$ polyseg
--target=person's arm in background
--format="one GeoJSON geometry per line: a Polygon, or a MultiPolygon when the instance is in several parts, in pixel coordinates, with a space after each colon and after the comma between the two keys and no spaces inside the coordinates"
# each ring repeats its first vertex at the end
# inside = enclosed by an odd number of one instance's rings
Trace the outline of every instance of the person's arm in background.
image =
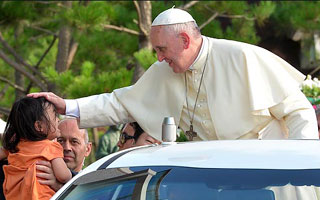
{"type": "Polygon", "coordinates": [[[108,151],[108,138],[106,134],[108,134],[108,132],[107,132],[102,136],[101,136],[97,150],[95,154],[96,160],[97,160],[109,154],[108,151]]]}
{"type": "Polygon", "coordinates": [[[312,106],[305,96],[302,92],[297,92],[299,93],[289,95],[285,100],[278,104],[270,108],[269,109],[272,114],[278,119],[282,119],[283,118],[289,131],[289,139],[319,139],[317,127],[317,122],[315,112],[312,106]]]}

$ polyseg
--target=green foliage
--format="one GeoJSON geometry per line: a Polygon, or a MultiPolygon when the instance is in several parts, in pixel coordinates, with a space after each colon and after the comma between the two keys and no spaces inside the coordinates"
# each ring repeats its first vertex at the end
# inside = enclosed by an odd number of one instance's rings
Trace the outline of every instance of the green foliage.
{"type": "Polygon", "coordinates": [[[316,87],[310,87],[306,85],[302,87],[302,90],[303,92],[307,97],[316,98],[320,96],[320,88],[316,87]]]}
{"type": "Polygon", "coordinates": [[[112,10],[108,5],[103,2],[94,2],[94,1],[87,5],[89,6],[84,6],[78,3],[73,3],[73,5],[72,9],[66,9],[64,13],[63,11],[61,14],[61,19],[63,23],[68,22],[69,24],[74,26],[80,30],[86,30],[90,29],[101,30],[101,24],[103,24],[107,19],[108,13],[112,11],[112,10]]]}
{"type": "Polygon", "coordinates": [[[224,32],[222,28],[221,30],[221,23],[218,21],[214,21],[212,22],[211,22],[210,26],[206,26],[205,28],[201,30],[202,34],[207,36],[211,36],[211,37],[220,39],[224,38],[224,32]]]}
{"type": "Polygon", "coordinates": [[[134,72],[126,70],[125,68],[118,69],[120,70],[109,72],[105,72],[101,74],[98,75],[98,80],[104,87],[102,88],[100,93],[105,92],[110,92],[114,90],[115,89],[123,87],[128,86],[131,84],[131,78],[134,72]]]}
{"type": "Polygon", "coordinates": [[[91,34],[78,35],[77,39],[81,45],[78,49],[74,62],[72,66],[75,70],[79,71],[79,67],[84,61],[89,60],[95,63],[97,72],[109,71],[116,70],[122,67],[125,67],[132,54],[137,50],[138,46],[137,41],[132,39],[128,34],[107,30],[109,31],[102,32],[98,31],[91,34]]]}
{"type": "Polygon", "coordinates": [[[92,73],[95,67],[94,63],[92,63],[88,61],[86,62],[84,62],[82,66],[82,76],[87,77],[93,76],[92,75],[92,73]]]}
{"type": "Polygon", "coordinates": [[[1,18],[7,18],[10,22],[20,20],[18,19],[34,18],[36,17],[37,9],[35,8],[33,3],[29,2],[9,1],[4,2],[4,1],[0,3],[1,8],[1,12],[2,11],[0,15],[1,18]]]}
{"type": "Polygon", "coordinates": [[[258,4],[253,6],[253,11],[252,9],[253,16],[255,16],[257,23],[260,26],[264,25],[265,20],[266,20],[271,16],[269,15],[273,14],[276,8],[276,3],[271,1],[262,1],[258,4]]]}
{"type": "Polygon", "coordinates": [[[278,30],[277,34],[280,35],[284,33],[288,32],[289,29],[293,31],[298,30],[310,31],[319,30],[320,26],[319,22],[320,14],[320,2],[316,1],[301,1],[285,2],[278,2],[275,12],[271,16],[271,21],[276,24],[277,24],[278,30]]]}
{"type": "Polygon", "coordinates": [[[232,25],[228,27],[227,28],[225,32],[224,38],[233,40],[245,42],[253,44],[257,44],[258,43],[260,39],[256,34],[254,25],[254,21],[250,21],[242,19],[233,19],[231,22],[232,25]]]}
{"type": "Polygon", "coordinates": [[[74,78],[73,83],[68,86],[65,90],[68,95],[72,98],[77,98],[106,92],[110,92],[119,87],[129,86],[131,78],[127,76],[131,73],[123,69],[117,71],[109,72],[105,72],[97,75],[93,75],[94,64],[89,62],[85,62],[82,67],[82,73],[78,76],[74,78]]]}
{"type": "Polygon", "coordinates": [[[70,69],[62,73],[58,74],[53,67],[47,67],[44,72],[45,75],[48,80],[55,83],[57,87],[56,89],[60,91],[61,95],[68,98],[77,98],[97,94],[107,92],[112,92],[114,89],[122,87],[129,86],[131,82],[132,72],[122,68],[118,70],[107,72],[95,73],[95,64],[89,61],[85,61],[81,67],[81,71],[79,75],[75,75],[70,69]]]}
{"type": "Polygon", "coordinates": [[[43,70],[44,75],[47,79],[49,81],[54,82],[59,76],[58,72],[56,71],[54,67],[46,67],[44,71],[43,70]]]}
{"type": "MultiPolygon", "coordinates": [[[[15,89],[11,87],[9,87],[1,98],[0,105],[1,106],[8,108],[11,108],[12,105],[15,100],[15,89]]],[[[4,87],[2,83],[1,88],[2,89],[4,87]]]]}
{"type": "Polygon", "coordinates": [[[186,136],[182,130],[181,130],[179,135],[178,136],[176,140],[176,142],[187,142],[188,140],[186,136]]]}
{"type": "Polygon", "coordinates": [[[307,77],[305,81],[301,84],[301,91],[306,95],[304,96],[310,97],[311,101],[313,99],[316,99],[320,97],[320,81],[316,78],[314,78],[312,79],[311,75],[307,75],[307,77]]]}
{"type": "Polygon", "coordinates": [[[216,7],[218,8],[216,8],[219,13],[226,13],[236,15],[242,15],[247,11],[249,10],[249,6],[248,6],[247,2],[243,1],[230,1],[232,2],[226,1],[217,1],[214,6],[216,7]]]}
{"type": "Polygon", "coordinates": [[[156,54],[149,50],[145,48],[146,49],[141,49],[138,51],[134,53],[134,57],[145,70],[149,68],[156,60],[157,62],[157,58],[156,54]]]}
{"type": "Polygon", "coordinates": [[[113,19],[109,21],[120,26],[128,27],[135,30],[138,30],[137,24],[133,22],[135,21],[133,20],[137,20],[137,14],[135,10],[134,6],[132,2],[123,2],[122,0],[122,2],[118,4],[110,3],[110,5],[114,10],[114,18],[111,18],[113,19]]]}

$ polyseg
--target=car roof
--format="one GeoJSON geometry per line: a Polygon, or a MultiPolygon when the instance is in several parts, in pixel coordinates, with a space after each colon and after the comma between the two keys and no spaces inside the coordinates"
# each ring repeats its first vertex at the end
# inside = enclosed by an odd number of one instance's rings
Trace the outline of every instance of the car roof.
{"type": "Polygon", "coordinates": [[[124,150],[109,155],[100,159],[84,169],[61,188],[51,199],[55,199],[75,181],[86,174],[99,170],[104,169],[120,168],[124,169],[128,167],[168,166],[221,169],[270,169],[291,170],[320,169],[320,140],[219,140],[217,141],[205,141],[177,143],[163,143],[160,145],[154,145],[142,146],[124,150]]]}
{"type": "Polygon", "coordinates": [[[131,167],[138,166],[175,166],[205,168],[228,168],[251,169],[320,169],[320,140],[220,140],[218,141],[210,141],[192,142],[164,144],[155,146],[146,146],[129,150],[115,154],[112,160],[109,156],[101,159],[91,170],[105,168],[131,167]]]}

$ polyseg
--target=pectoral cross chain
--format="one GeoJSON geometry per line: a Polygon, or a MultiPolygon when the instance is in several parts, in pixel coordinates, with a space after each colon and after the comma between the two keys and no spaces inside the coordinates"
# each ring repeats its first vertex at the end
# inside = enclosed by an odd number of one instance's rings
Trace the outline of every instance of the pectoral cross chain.
{"type": "Polygon", "coordinates": [[[193,137],[196,137],[197,135],[198,134],[194,131],[193,130],[193,125],[190,125],[190,130],[188,131],[186,131],[186,135],[187,135],[189,141],[193,141],[193,137]]]}

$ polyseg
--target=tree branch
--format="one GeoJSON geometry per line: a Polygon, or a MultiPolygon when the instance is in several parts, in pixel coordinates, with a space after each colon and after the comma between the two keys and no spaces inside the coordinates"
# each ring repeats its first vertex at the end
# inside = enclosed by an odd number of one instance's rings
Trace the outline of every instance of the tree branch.
{"type": "Polygon", "coordinates": [[[215,13],[205,22],[199,26],[200,30],[210,23],[212,21],[218,16],[219,16],[219,13],[217,12],[215,13]]]}
{"type": "Polygon", "coordinates": [[[141,20],[141,13],[140,8],[137,1],[135,0],[133,2],[137,11],[139,23],[141,20]]]}
{"type": "MultiPolygon", "coordinates": [[[[33,28],[34,27],[40,27],[46,24],[52,23],[56,23],[60,20],[56,19],[48,18],[50,19],[45,18],[41,18],[43,19],[40,19],[36,21],[29,25],[26,26],[33,28]]],[[[42,29],[45,30],[47,29],[42,29]]],[[[45,32],[47,32],[46,30],[45,32]]],[[[56,5],[56,2],[55,3],[56,5]]]]}
{"type": "Polygon", "coordinates": [[[216,18],[218,17],[231,18],[229,19],[236,18],[243,18],[247,20],[254,20],[257,18],[250,18],[244,15],[232,15],[220,14],[217,12],[213,10],[207,6],[204,7],[211,12],[213,12],[213,15],[205,22],[200,26],[199,25],[200,30],[203,28],[216,18]]]}
{"type": "Polygon", "coordinates": [[[19,61],[19,63],[23,64],[25,66],[35,74],[39,76],[41,79],[45,81],[45,78],[41,75],[42,74],[33,67],[24,61],[24,59],[9,45],[4,39],[0,30],[0,41],[3,46],[15,57],[15,59],[19,61]]]}
{"type": "Polygon", "coordinates": [[[103,25],[103,28],[107,29],[111,29],[123,32],[129,33],[134,35],[138,35],[139,37],[140,33],[139,32],[134,30],[123,27],[120,27],[112,25],[103,25]]]}
{"type": "MultiPolygon", "coordinates": [[[[233,15],[219,14],[218,18],[219,17],[232,18],[243,18],[247,20],[254,20],[257,18],[250,18],[244,15],[233,15]]],[[[211,9],[211,8],[206,5],[205,8],[211,12],[214,13],[215,13],[217,12],[211,9]]]]}
{"type": "MultiPolygon", "coordinates": [[[[45,56],[46,56],[54,44],[57,38],[56,34],[55,36],[54,34],[52,42],[50,44],[43,54],[40,58],[36,65],[35,64],[35,69],[38,69],[45,56]]],[[[32,86],[32,82],[31,81],[27,87],[26,92],[26,93],[30,93],[29,92],[32,86]]],[[[47,80],[45,80],[47,85],[48,85],[48,84],[47,80]]]]}
{"type": "Polygon", "coordinates": [[[67,62],[66,70],[68,70],[72,62],[76,52],[79,44],[76,42],[72,42],[69,53],[68,57],[67,62]]]}
{"type": "Polygon", "coordinates": [[[16,89],[24,93],[26,93],[26,92],[23,87],[22,87],[18,85],[3,77],[0,77],[0,81],[6,82],[7,83],[16,89]]]}
{"type": "Polygon", "coordinates": [[[133,1],[134,4],[136,8],[138,15],[138,21],[139,19],[138,25],[140,29],[140,31],[144,34],[142,35],[148,36],[148,32],[147,31],[142,25],[142,16],[140,6],[138,2],[137,1],[133,1]]]}
{"type": "Polygon", "coordinates": [[[57,36],[58,34],[46,29],[39,27],[38,27],[34,25],[30,25],[29,27],[34,29],[37,30],[41,31],[50,35],[52,35],[57,36]]]}
{"type": "Polygon", "coordinates": [[[4,114],[4,115],[8,116],[10,112],[10,109],[4,107],[0,107],[0,113],[4,114]]]}
{"type": "Polygon", "coordinates": [[[47,91],[47,88],[40,82],[42,81],[37,80],[35,76],[34,76],[23,68],[23,67],[14,61],[12,60],[0,49],[0,57],[8,64],[23,74],[36,84],[42,91],[47,91]]]}
{"type": "Polygon", "coordinates": [[[0,98],[2,98],[6,92],[9,86],[9,85],[6,84],[2,90],[0,92],[0,98]]]}
{"type": "Polygon", "coordinates": [[[44,37],[44,35],[46,34],[42,33],[41,34],[28,38],[28,41],[35,41],[39,38],[44,37]]]}
{"type": "Polygon", "coordinates": [[[39,66],[42,61],[47,54],[50,50],[54,44],[57,38],[57,37],[55,34],[54,37],[52,41],[49,46],[44,53],[40,58],[36,65],[35,66],[35,67],[37,70],[39,66]]]}
{"type": "Polygon", "coordinates": [[[47,4],[45,5],[50,4],[56,4],[56,2],[52,1],[35,1],[35,3],[43,4],[47,4]]]}
{"type": "Polygon", "coordinates": [[[244,15],[228,15],[223,14],[219,15],[219,17],[232,18],[243,18],[247,20],[252,21],[256,19],[256,18],[253,17],[253,18],[248,17],[244,15]]]}
{"type": "Polygon", "coordinates": [[[193,6],[200,1],[190,1],[190,2],[184,5],[177,7],[184,10],[186,10],[193,6]]]}

